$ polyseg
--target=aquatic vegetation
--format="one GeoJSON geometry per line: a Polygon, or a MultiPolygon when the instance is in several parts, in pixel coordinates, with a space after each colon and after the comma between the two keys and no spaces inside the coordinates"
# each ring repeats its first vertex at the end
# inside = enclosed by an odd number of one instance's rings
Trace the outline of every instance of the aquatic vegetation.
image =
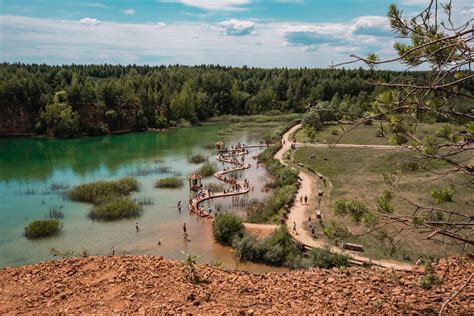
{"type": "Polygon", "coordinates": [[[105,220],[103,221],[115,220],[125,218],[132,218],[140,216],[142,211],[142,207],[131,199],[127,197],[120,197],[108,201],[101,204],[93,207],[89,212],[88,216],[92,219],[97,220],[105,220]]]}
{"type": "Polygon", "coordinates": [[[46,237],[54,235],[60,232],[62,228],[62,224],[56,219],[43,219],[41,220],[35,220],[29,224],[25,228],[25,236],[28,238],[33,239],[46,237]]]}
{"type": "Polygon", "coordinates": [[[155,183],[155,187],[158,188],[178,188],[183,186],[185,184],[184,183],[183,179],[175,177],[168,177],[166,178],[160,179],[155,183]]]}
{"type": "Polygon", "coordinates": [[[214,143],[205,143],[207,144],[203,144],[202,147],[203,149],[207,149],[211,150],[216,148],[216,144],[214,143]]]}
{"type": "Polygon", "coordinates": [[[142,206],[145,205],[154,205],[154,200],[150,198],[144,197],[140,197],[142,198],[136,198],[132,199],[135,203],[142,206]]]}
{"type": "Polygon", "coordinates": [[[51,219],[63,219],[64,217],[64,215],[62,211],[58,209],[53,207],[52,209],[51,207],[48,213],[45,217],[51,219]]]}
{"type": "Polygon", "coordinates": [[[202,163],[206,161],[207,159],[206,157],[200,154],[196,154],[190,157],[189,156],[188,162],[196,164],[202,163]]]}
{"type": "Polygon", "coordinates": [[[132,192],[139,190],[139,184],[137,180],[131,177],[128,177],[113,181],[98,181],[80,185],[75,187],[67,193],[69,198],[75,201],[92,203],[93,204],[99,204],[121,196],[129,195],[132,192]]]}
{"type": "Polygon", "coordinates": [[[70,184],[66,183],[51,183],[49,187],[50,191],[54,192],[55,193],[59,191],[65,191],[69,189],[70,188],[70,184]]]}
{"type": "Polygon", "coordinates": [[[126,175],[131,177],[136,176],[146,176],[156,174],[170,173],[170,168],[166,166],[143,166],[141,167],[137,167],[134,169],[125,171],[126,175]]]}
{"type": "Polygon", "coordinates": [[[217,166],[208,162],[201,167],[201,168],[196,171],[196,173],[203,177],[207,177],[212,176],[216,171],[217,173],[217,166]]]}

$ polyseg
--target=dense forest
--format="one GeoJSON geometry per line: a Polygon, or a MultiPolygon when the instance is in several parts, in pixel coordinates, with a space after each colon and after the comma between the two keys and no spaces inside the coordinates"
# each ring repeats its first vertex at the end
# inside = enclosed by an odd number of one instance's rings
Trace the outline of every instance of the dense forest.
{"type": "MultiPolygon", "coordinates": [[[[152,128],[165,128],[185,123],[198,124],[212,117],[226,114],[243,115],[286,112],[303,112],[315,105],[336,110],[340,113],[362,114],[370,110],[371,103],[382,88],[370,83],[390,80],[401,73],[389,71],[331,69],[287,69],[235,68],[219,66],[171,66],[69,65],[57,66],[2,63],[0,67],[0,135],[27,134],[44,134],[52,136],[67,136],[87,134],[102,134],[132,130],[137,131],[152,128]]],[[[426,71],[409,74],[422,78],[429,75],[426,71]]],[[[468,111],[467,104],[458,104],[458,111],[468,111]]],[[[474,83],[465,90],[474,92],[474,83]]],[[[335,118],[331,115],[328,120],[335,118]]]]}

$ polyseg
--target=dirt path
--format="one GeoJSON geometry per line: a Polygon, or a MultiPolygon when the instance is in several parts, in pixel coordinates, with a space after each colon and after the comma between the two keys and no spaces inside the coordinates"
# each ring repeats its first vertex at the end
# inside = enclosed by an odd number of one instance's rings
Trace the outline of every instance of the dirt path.
{"type": "MultiPolygon", "coordinates": [[[[312,248],[320,248],[325,246],[329,247],[332,251],[343,253],[350,255],[352,259],[361,262],[373,264],[387,268],[392,268],[398,270],[411,271],[419,267],[410,264],[391,260],[373,260],[357,253],[344,250],[338,247],[334,246],[323,240],[317,240],[312,238],[309,231],[304,229],[304,225],[307,225],[308,215],[315,219],[316,201],[316,194],[318,191],[318,187],[314,177],[300,169],[299,176],[301,179],[301,186],[297,192],[297,197],[296,201],[290,210],[290,213],[286,222],[292,236],[301,243],[312,248]],[[299,202],[301,196],[307,196],[308,200],[307,204],[299,202]],[[293,226],[296,222],[296,233],[293,233],[293,226]]],[[[292,143],[290,138],[292,134],[302,127],[300,123],[285,133],[282,137],[282,148],[275,154],[274,158],[279,160],[283,165],[288,166],[284,158],[286,154],[291,148],[292,143]]],[[[345,147],[382,148],[397,148],[396,146],[374,145],[360,145],[344,144],[345,147]]],[[[309,146],[322,147],[327,147],[327,144],[315,144],[309,146]]],[[[307,144],[298,143],[296,147],[302,147],[307,146],[307,144]]],[[[324,217],[324,210],[321,210],[324,217]]]]}

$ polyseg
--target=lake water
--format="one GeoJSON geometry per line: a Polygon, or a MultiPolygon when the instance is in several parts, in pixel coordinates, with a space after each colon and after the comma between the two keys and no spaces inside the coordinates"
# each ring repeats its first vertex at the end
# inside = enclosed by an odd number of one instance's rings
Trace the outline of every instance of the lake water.
{"type": "MultiPolygon", "coordinates": [[[[185,177],[200,166],[186,161],[190,155],[198,153],[208,156],[211,162],[215,162],[215,150],[205,149],[202,145],[222,140],[230,146],[239,142],[247,144],[259,142],[266,128],[248,130],[240,129],[231,135],[219,136],[218,131],[229,126],[221,124],[178,129],[157,133],[136,133],[121,135],[72,139],[5,138],[0,140],[0,237],[0,267],[28,264],[52,259],[49,249],[53,247],[78,251],[85,248],[93,255],[109,254],[113,246],[117,254],[146,255],[160,255],[172,259],[182,259],[181,250],[202,256],[200,261],[206,262],[215,261],[222,262],[228,268],[238,268],[255,272],[264,271],[277,271],[281,269],[261,265],[236,263],[229,248],[218,245],[213,240],[211,223],[207,220],[189,213],[186,207],[179,213],[176,204],[180,199],[185,206],[191,194],[185,177]],[[65,188],[96,180],[115,179],[129,175],[135,176],[141,185],[141,190],[132,197],[153,199],[154,205],[144,206],[143,215],[137,219],[102,222],[93,221],[86,217],[91,204],[77,203],[64,198],[54,187],[65,188]],[[61,209],[64,215],[62,232],[57,236],[39,240],[28,240],[23,234],[25,225],[35,219],[43,218],[52,207],[61,209]],[[180,189],[156,189],[153,185],[156,179],[178,175],[185,179],[185,186],[180,189]],[[184,242],[182,232],[182,224],[186,222],[191,241],[184,242]],[[137,221],[141,229],[138,233],[134,227],[137,221]],[[161,239],[162,245],[156,243],[161,239]]],[[[256,166],[256,160],[249,158],[258,154],[259,149],[252,149],[246,160],[253,166],[237,175],[248,179],[254,190],[246,195],[216,199],[203,204],[244,214],[243,205],[252,200],[264,200],[269,194],[261,190],[269,178],[264,168],[256,166]]],[[[203,183],[220,183],[213,176],[203,179],[203,183]]]]}

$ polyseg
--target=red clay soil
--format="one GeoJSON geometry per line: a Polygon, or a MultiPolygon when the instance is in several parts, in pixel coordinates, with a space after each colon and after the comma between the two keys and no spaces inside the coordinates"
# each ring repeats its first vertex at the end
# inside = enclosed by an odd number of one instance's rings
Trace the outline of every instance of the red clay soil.
{"type": "MultiPolygon", "coordinates": [[[[161,257],[118,257],[93,257],[46,262],[34,265],[0,270],[0,314],[11,313],[126,313],[153,314],[174,313],[218,314],[225,312],[251,314],[280,314],[323,313],[333,312],[377,314],[386,313],[409,313],[428,314],[438,312],[445,300],[453,295],[466,281],[474,270],[473,261],[468,259],[460,261],[452,259],[446,271],[446,263],[442,262],[435,267],[435,271],[445,282],[429,290],[421,289],[418,284],[419,274],[412,272],[393,272],[389,270],[354,268],[327,270],[321,269],[301,270],[284,273],[250,274],[245,272],[225,271],[205,265],[199,266],[199,273],[206,281],[196,286],[187,280],[181,268],[181,262],[168,260],[161,257]]],[[[445,308],[445,315],[470,314],[474,313],[474,282],[470,282],[445,308]]]]}

